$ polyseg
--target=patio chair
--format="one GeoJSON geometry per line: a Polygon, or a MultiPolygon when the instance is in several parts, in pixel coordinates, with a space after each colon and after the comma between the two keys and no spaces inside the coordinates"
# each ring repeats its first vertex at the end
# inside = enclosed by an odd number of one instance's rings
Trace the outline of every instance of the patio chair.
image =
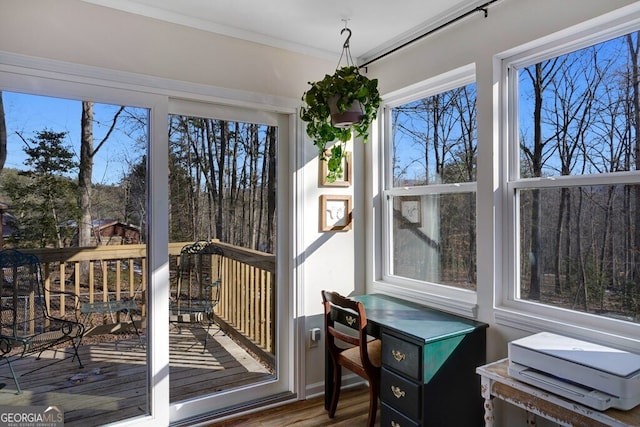
{"type": "Polygon", "coordinates": [[[207,241],[198,241],[182,248],[179,257],[179,262],[177,278],[171,285],[170,294],[170,322],[179,329],[186,326],[200,325],[206,328],[206,332],[203,351],[205,353],[211,327],[216,324],[221,332],[223,330],[215,320],[214,309],[220,300],[221,292],[221,285],[222,263],[224,254],[221,248],[213,242],[207,241]]]}
{"type": "MultiPolygon", "coordinates": [[[[84,333],[84,325],[77,320],[79,304],[78,296],[70,292],[53,291],[45,286],[43,279],[41,265],[36,255],[24,253],[13,249],[0,250],[0,361],[6,361],[16,386],[18,395],[22,393],[12,361],[36,353],[38,361],[44,351],[66,345],[71,347],[72,361],[77,359],[80,368],[84,367],[77,352],[84,333]],[[59,313],[63,302],[73,320],[64,319],[53,315],[59,313]]],[[[23,376],[64,360],[64,358],[52,358],[53,362],[20,374],[23,376]]]]}

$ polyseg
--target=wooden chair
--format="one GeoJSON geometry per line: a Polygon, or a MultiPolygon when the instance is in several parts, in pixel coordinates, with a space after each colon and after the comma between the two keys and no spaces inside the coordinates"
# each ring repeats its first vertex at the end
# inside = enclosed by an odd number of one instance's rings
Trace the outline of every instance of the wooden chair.
{"type": "MultiPolygon", "coordinates": [[[[80,368],[84,367],[77,351],[86,328],[78,321],[79,299],[77,295],[71,292],[53,292],[44,284],[40,262],[36,256],[10,249],[0,251],[0,361],[6,361],[16,386],[18,395],[22,393],[16,374],[11,361],[35,353],[39,359],[44,351],[66,345],[70,346],[73,359],[77,359],[80,368]],[[59,316],[62,302],[66,311],[74,319],[66,319],[59,316]]],[[[20,374],[22,376],[50,365],[50,363],[20,374]]],[[[64,358],[54,358],[52,363],[61,362],[64,358]]]]}
{"type": "Polygon", "coordinates": [[[216,323],[214,309],[219,302],[221,297],[222,267],[224,254],[221,248],[213,242],[205,241],[198,241],[182,248],[180,253],[178,275],[170,290],[170,323],[180,330],[184,326],[202,325],[206,330],[203,353],[206,351],[210,328],[216,323]]]}
{"type": "Polygon", "coordinates": [[[369,384],[369,392],[370,398],[368,420],[368,426],[374,426],[377,410],[380,385],[381,355],[381,343],[379,339],[369,340],[366,332],[367,320],[364,307],[361,303],[334,292],[322,290],[324,309],[325,338],[327,349],[333,368],[333,385],[329,408],[329,417],[334,418],[337,407],[341,386],[342,366],[367,380],[369,384]],[[343,344],[350,345],[345,348],[343,344]]]}

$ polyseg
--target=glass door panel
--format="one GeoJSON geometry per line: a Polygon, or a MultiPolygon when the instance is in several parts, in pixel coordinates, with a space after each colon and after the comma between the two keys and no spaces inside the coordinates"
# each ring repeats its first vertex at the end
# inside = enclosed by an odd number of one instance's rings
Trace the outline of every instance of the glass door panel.
{"type": "MultiPolygon", "coordinates": [[[[23,324],[12,315],[11,298],[5,297],[17,281],[2,281],[2,349],[9,351],[0,358],[0,375],[5,376],[0,391],[0,406],[25,406],[36,412],[53,405],[62,416],[66,426],[98,425],[149,414],[148,368],[146,334],[147,310],[145,298],[147,288],[146,231],[146,157],[149,141],[149,109],[15,93],[1,92],[0,118],[6,125],[6,160],[0,155],[0,210],[2,217],[2,250],[14,249],[37,257],[41,270],[41,281],[47,291],[24,312],[33,313],[46,308],[49,317],[63,320],[79,331],[76,338],[45,347],[41,355],[36,349],[34,336],[44,337],[44,331],[62,336],[69,332],[55,320],[45,322],[42,330],[25,326],[20,333],[21,342],[8,339],[12,334],[11,325],[23,324]]],[[[29,300],[28,291],[16,299],[25,302],[29,300]]]]}
{"type": "Polygon", "coordinates": [[[230,119],[208,118],[204,115],[176,114],[169,115],[169,207],[170,309],[169,317],[170,373],[170,400],[172,404],[180,402],[183,414],[179,418],[205,411],[209,412],[229,407],[288,388],[278,370],[278,303],[280,294],[276,283],[278,210],[277,175],[279,132],[278,123],[262,124],[244,120],[235,120],[227,110],[230,119]],[[195,398],[204,404],[200,407],[195,398]]]}

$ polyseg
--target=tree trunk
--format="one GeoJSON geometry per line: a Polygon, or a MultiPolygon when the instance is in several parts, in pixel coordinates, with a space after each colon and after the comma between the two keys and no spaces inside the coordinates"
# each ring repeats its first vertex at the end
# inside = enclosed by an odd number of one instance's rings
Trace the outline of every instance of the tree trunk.
{"type": "Polygon", "coordinates": [[[0,91],[0,171],[2,170],[6,161],[7,153],[7,134],[5,116],[3,104],[2,91],[0,91]]]}
{"type": "Polygon", "coordinates": [[[562,293],[561,270],[561,260],[563,259],[562,252],[562,245],[561,245],[563,233],[564,215],[568,189],[563,187],[561,190],[558,218],[556,229],[555,252],[554,261],[554,290],[555,294],[559,295],[562,293]]]}
{"type": "MultiPolygon", "coordinates": [[[[93,162],[92,156],[93,152],[93,133],[92,129],[93,113],[93,102],[82,101],[80,160],[78,178],[78,205],[80,213],[80,219],[78,225],[78,247],[86,247],[91,246],[92,221],[91,210],[92,174],[93,162]]],[[[80,263],[80,271],[81,281],[86,282],[89,272],[89,261],[84,261],[80,263]]]]}
{"type": "MultiPolygon", "coordinates": [[[[635,166],[635,171],[640,170],[640,83],[638,80],[640,77],[638,66],[638,45],[634,46],[633,40],[631,34],[627,34],[627,39],[630,55],[630,62],[632,78],[631,79],[632,101],[632,112],[633,116],[632,120],[635,140],[634,148],[635,166]]],[[[636,267],[639,261],[640,245],[640,215],[636,215],[634,223],[634,241],[632,241],[634,258],[632,261],[633,268],[632,275],[633,282],[637,284],[640,277],[640,271],[636,267]]],[[[636,213],[640,212],[640,186],[636,185],[633,188],[635,203],[634,209],[636,213]]],[[[640,31],[636,35],[640,38],[640,31]]]]}
{"type": "Polygon", "coordinates": [[[86,247],[91,245],[92,220],[91,213],[92,170],[93,166],[93,132],[92,128],[93,114],[93,103],[86,101],[82,102],[81,135],[80,160],[78,178],[78,205],[81,217],[78,226],[78,247],[86,247]]]}
{"type": "Polygon", "coordinates": [[[276,202],[276,180],[277,134],[277,129],[274,127],[269,127],[268,132],[268,163],[267,210],[267,228],[266,235],[268,240],[266,246],[266,251],[274,254],[276,242],[272,241],[275,234],[276,202]]]}
{"type": "MultiPolygon", "coordinates": [[[[530,285],[528,297],[535,300],[539,300],[541,291],[540,274],[540,195],[539,189],[534,189],[532,193],[531,224],[530,237],[530,256],[531,270],[530,285]]],[[[541,121],[543,83],[542,72],[542,64],[535,64],[535,79],[534,88],[535,92],[534,115],[534,147],[532,159],[533,176],[541,176],[542,166],[542,153],[543,149],[541,121]]]]}

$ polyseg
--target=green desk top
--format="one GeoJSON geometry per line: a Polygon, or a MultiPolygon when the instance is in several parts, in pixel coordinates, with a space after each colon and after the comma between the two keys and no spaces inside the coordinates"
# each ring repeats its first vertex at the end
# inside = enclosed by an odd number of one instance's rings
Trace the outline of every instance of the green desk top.
{"type": "Polygon", "coordinates": [[[458,316],[446,313],[400,299],[380,294],[369,294],[351,297],[363,303],[369,321],[382,327],[400,332],[405,335],[412,335],[415,339],[424,341],[424,344],[469,333],[480,327],[487,327],[488,325],[458,316]]]}

